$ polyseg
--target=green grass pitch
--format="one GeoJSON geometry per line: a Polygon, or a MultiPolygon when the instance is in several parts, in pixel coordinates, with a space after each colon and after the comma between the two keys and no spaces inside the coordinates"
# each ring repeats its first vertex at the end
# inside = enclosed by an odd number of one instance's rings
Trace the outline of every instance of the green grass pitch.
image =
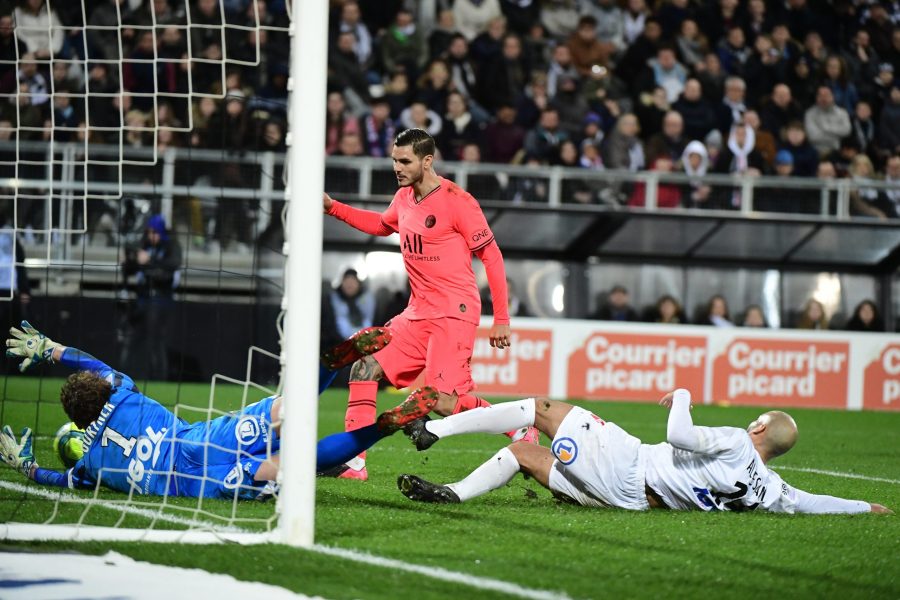
{"type": "MultiPolygon", "coordinates": [[[[445,440],[427,452],[418,454],[400,434],[369,451],[369,482],[321,479],[317,483],[317,543],[359,551],[406,562],[506,581],[528,589],[556,591],[573,598],[696,597],[700,594],[731,597],[900,598],[900,515],[798,516],[739,513],[704,514],[661,511],[645,513],[593,509],[557,504],[543,488],[518,476],[504,489],[464,505],[435,506],[412,503],[400,495],[395,484],[398,473],[410,472],[445,483],[461,478],[506,443],[502,436],[472,435],[445,440]]],[[[505,594],[280,546],[196,546],[151,544],[63,543],[25,544],[4,543],[2,549],[102,553],[110,548],[138,559],[231,574],[240,579],[262,581],[329,598],[506,598],[505,594]]],[[[884,503],[900,513],[900,414],[793,410],[801,432],[797,448],[773,464],[789,482],[805,490],[884,503]],[[816,469],[861,475],[859,479],[804,472],[793,468],[816,469]]],[[[0,422],[17,428],[37,425],[37,457],[44,466],[58,468],[51,450],[52,434],[65,419],[57,401],[60,380],[9,377],[3,383],[0,422]]],[[[583,404],[650,444],[664,438],[666,413],[656,405],[595,402],[583,404]]],[[[0,488],[0,520],[32,523],[47,519],[50,503],[16,491],[0,488]]],[[[697,424],[744,426],[762,411],[754,408],[699,407],[692,413],[697,424]]],[[[209,386],[153,384],[143,386],[148,394],[165,401],[206,406],[209,386]]],[[[320,401],[319,435],[342,429],[346,390],[331,390],[320,401]]],[[[264,518],[272,514],[272,504],[241,503],[238,516],[264,518]]],[[[113,524],[115,513],[93,508],[85,519],[88,523],[113,524]]],[[[239,396],[235,389],[217,392],[217,407],[232,408],[239,396]]],[[[82,509],[65,506],[55,522],[70,522],[80,516],[82,509]]],[[[204,509],[228,515],[232,503],[205,502],[204,509]]],[[[381,394],[379,410],[397,403],[402,398],[395,394],[381,394]]],[[[2,468],[0,481],[24,482],[13,470],[2,468]]],[[[147,521],[134,516],[124,519],[122,526],[143,527],[147,521]]],[[[196,500],[176,500],[175,504],[191,508],[196,500]]],[[[102,498],[121,498],[105,492],[102,498]]]]}

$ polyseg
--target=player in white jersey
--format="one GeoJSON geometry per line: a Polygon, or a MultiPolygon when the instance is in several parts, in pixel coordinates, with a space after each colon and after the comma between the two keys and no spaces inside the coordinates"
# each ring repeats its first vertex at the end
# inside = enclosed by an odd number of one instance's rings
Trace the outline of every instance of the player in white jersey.
{"type": "Polygon", "coordinates": [[[413,475],[401,475],[397,482],[403,494],[412,500],[441,503],[463,502],[503,486],[519,471],[530,475],[556,495],[586,506],[633,509],[665,508],[681,510],[762,510],[787,513],[890,513],[883,505],[808,493],[788,485],[767,464],[792,448],[798,436],[795,421],[781,410],[764,413],[747,428],[695,426],[691,421],[691,393],[681,388],[666,395],[659,403],[669,408],[666,442],[650,445],[584,409],[561,402],[533,398],[480,408],[436,421],[421,418],[404,429],[419,450],[425,450],[441,438],[462,433],[496,433],[533,425],[553,439],[551,448],[513,442],[461,481],[447,485],[434,484],[413,475]]]}

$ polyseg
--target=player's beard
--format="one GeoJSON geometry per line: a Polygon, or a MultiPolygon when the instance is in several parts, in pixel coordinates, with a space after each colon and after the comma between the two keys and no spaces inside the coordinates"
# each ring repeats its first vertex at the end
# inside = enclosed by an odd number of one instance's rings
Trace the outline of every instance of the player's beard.
{"type": "Polygon", "coordinates": [[[416,174],[408,176],[402,180],[402,181],[398,179],[398,186],[401,188],[409,187],[414,185],[422,181],[424,177],[424,168],[420,167],[420,170],[416,174]]]}

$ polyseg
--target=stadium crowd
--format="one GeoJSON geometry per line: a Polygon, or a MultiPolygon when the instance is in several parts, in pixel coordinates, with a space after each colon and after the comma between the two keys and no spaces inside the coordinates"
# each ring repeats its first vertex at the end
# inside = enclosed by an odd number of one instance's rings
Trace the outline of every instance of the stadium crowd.
{"type": "MultiPolygon", "coordinates": [[[[900,2],[797,0],[659,0],[432,0],[428,2],[331,0],[326,151],[329,155],[386,157],[395,133],[417,125],[433,133],[443,160],[658,172],[765,174],[785,176],[900,181],[900,2]]],[[[0,61],[0,93],[21,93],[0,107],[0,130],[7,138],[109,141],[123,113],[129,147],[150,145],[153,126],[194,124],[194,131],[159,130],[156,144],[243,151],[284,149],[288,34],[274,29],[241,29],[238,25],[287,26],[285,0],[85,0],[87,26],[123,25],[121,43],[115,30],[85,28],[80,3],[55,3],[49,11],[44,0],[0,2],[0,61]],[[102,60],[124,60],[120,78],[130,96],[101,97],[94,92],[118,90],[119,68],[102,60]],[[205,97],[186,102],[189,71],[193,92],[226,94],[223,101],[205,97]],[[260,66],[229,63],[223,82],[220,59],[255,62],[258,43],[260,66]],[[76,63],[49,62],[48,57],[87,59],[87,69],[76,63]],[[47,23],[62,24],[66,29],[47,34],[47,23]],[[155,116],[151,93],[160,94],[155,116]],[[155,57],[167,60],[153,64],[139,61],[155,57]]],[[[684,185],[660,185],[658,206],[735,207],[741,195],[693,180],[684,185]]],[[[856,186],[851,199],[853,212],[883,219],[900,215],[900,190],[880,190],[856,186]]],[[[573,183],[562,190],[566,202],[643,204],[642,185],[601,190],[573,183]]],[[[500,197],[539,201],[543,196],[525,183],[500,190],[500,197]]],[[[792,195],[767,193],[768,210],[791,210],[792,195]]]]}

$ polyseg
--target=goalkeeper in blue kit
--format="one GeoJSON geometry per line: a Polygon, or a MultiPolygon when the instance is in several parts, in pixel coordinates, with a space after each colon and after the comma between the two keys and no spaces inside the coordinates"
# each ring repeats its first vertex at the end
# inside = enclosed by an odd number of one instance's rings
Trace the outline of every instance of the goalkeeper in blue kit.
{"type": "MultiPolygon", "coordinates": [[[[61,388],[62,409],[77,426],[85,430],[83,444],[84,454],[73,467],[64,472],[40,468],[33,457],[31,430],[25,427],[18,442],[9,425],[0,430],[0,459],[39,484],[78,489],[95,488],[99,485],[128,494],[255,499],[267,484],[276,479],[279,465],[281,398],[274,395],[210,421],[188,423],[151,398],[141,393],[131,378],[82,351],[55,343],[23,320],[22,329],[10,328],[11,338],[6,341],[7,356],[23,358],[20,371],[40,362],[57,362],[76,370],[61,388]]],[[[402,404],[381,414],[374,425],[353,431],[334,434],[319,440],[317,447],[317,472],[334,468],[433,409],[439,395],[429,387],[414,391],[402,404]]],[[[390,340],[390,330],[374,326],[361,331],[322,356],[320,367],[320,393],[331,383],[337,370],[384,347],[390,340]]]]}

